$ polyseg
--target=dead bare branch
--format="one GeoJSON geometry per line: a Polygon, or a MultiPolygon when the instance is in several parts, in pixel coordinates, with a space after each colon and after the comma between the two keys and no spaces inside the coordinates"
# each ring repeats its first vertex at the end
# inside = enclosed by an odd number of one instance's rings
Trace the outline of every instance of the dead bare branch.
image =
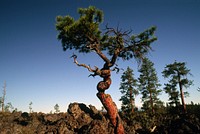
{"type": "Polygon", "coordinates": [[[77,55],[73,54],[70,58],[73,58],[74,60],[74,62],[77,66],[86,68],[86,70],[87,68],[89,72],[93,72],[95,74],[91,74],[87,77],[93,76],[94,78],[97,74],[98,75],[100,76],[101,74],[101,70],[96,66],[95,65],[95,69],[93,69],[89,66],[91,65],[82,64],[78,63],[77,59],[77,55]]]}

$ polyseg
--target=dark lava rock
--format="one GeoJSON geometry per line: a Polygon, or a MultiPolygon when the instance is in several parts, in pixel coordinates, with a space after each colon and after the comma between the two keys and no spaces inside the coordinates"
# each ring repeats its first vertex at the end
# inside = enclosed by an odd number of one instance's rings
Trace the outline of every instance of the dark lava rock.
{"type": "MultiPolygon", "coordinates": [[[[82,103],[71,103],[68,107],[68,112],[64,113],[50,114],[39,113],[15,112],[11,113],[7,112],[0,112],[0,134],[114,134],[114,128],[109,119],[108,118],[107,114],[97,110],[94,106],[90,105],[88,107],[82,103]]],[[[200,134],[200,125],[199,118],[194,115],[163,115],[161,122],[159,118],[155,118],[157,122],[160,121],[159,123],[151,125],[150,128],[155,128],[152,134],[173,134],[171,133],[179,134],[183,133],[200,134]]],[[[149,129],[144,127],[141,121],[144,116],[139,116],[139,120],[131,125],[124,121],[125,134],[145,134],[150,133],[149,129]]]]}
{"type": "Polygon", "coordinates": [[[109,123],[109,119],[101,112],[97,110],[94,106],[90,105],[89,107],[82,103],[71,103],[68,107],[67,113],[50,114],[38,113],[31,113],[23,112],[25,113],[17,112],[10,113],[6,112],[2,113],[0,111],[0,134],[114,134],[114,130],[112,125],[109,123]]]}

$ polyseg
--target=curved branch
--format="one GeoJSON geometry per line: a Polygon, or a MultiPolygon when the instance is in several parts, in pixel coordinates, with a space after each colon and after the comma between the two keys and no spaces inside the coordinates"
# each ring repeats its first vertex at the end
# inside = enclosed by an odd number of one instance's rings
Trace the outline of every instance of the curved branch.
{"type": "Polygon", "coordinates": [[[117,49],[114,51],[114,53],[112,57],[110,67],[112,67],[116,62],[118,55],[119,57],[120,51],[121,50],[117,49]]]}
{"type": "Polygon", "coordinates": [[[104,34],[110,35],[114,37],[114,42],[116,45],[117,46],[113,46],[114,52],[111,59],[109,66],[110,67],[112,67],[115,63],[117,59],[117,58],[122,51],[125,46],[125,44],[128,44],[128,41],[130,37],[129,35],[132,31],[131,30],[123,31],[117,27],[116,29],[115,29],[111,27],[108,27],[106,24],[106,33],[104,34]]]}
{"type": "Polygon", "coordinates": [[[74,54],[70,57],[74,59],[74,62],[77,66],[87,68],[89,72],[93,72],[95,74],[91,74],[88,76],[93,76],[93,77],[97,75],[101,76],[99,75],[101,75],[101,70],[97,67],[95,65],[95,69],[92,69],[89,65],[83,64],[78,63],[77,59],[77,55],[74,54]]]}
{"type": "Polygon", "coordinates": [[[107,62],[105,63],[109,65],[110,64],[110,60],[96,47],[95,49],[94,49],[97,54],[105,61],[103,62],[107,62]]]}
{"type": "Polygon", "coordinates": [[[79,64],[77,60],[77,55],[74,54],[70,57],[73,58],[74,58],[74,62],[77,66],[81,66],[88,69],[88,71],[93,72],[95,71],[89,66],[84,64],[79,64]]]}

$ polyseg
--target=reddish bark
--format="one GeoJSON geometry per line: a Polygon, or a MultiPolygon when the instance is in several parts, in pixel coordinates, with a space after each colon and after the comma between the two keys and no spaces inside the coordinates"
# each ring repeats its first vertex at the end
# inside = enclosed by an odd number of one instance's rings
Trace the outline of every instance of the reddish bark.
{"type": "Polygon", "coordinates": [[[102,92],[98,92],[97,95],[97,96],[100,100],[107,111],[109,117],[112,124],[115,128],[115,133],[118,134],[124,134],[124,128],[120,117],[118,113],[118,110],[116,105],[113,101],[110,95],[108,94],[106,94],[102,92]]]}
{"type": "Polygon", "coordinates": [[[109,88],[111,84],[111,80],[110,75],[111,77],[111,73],[110,69],[101,69],[101,75],[100,75],[103,79],[103,81],[100,81],[97,86],[97,90],[99,91],[97,94],[97,96],[100,100],[103,105],[107,111],[109,117],[112,124],[115,128],[115,133],[118,134],[124,134],[124,128],[120,117],[118,113],[118,110],[116,105],[113,101],[110,95],[108,94],[106,94],[103,92],[109,88]]]}
{"type": "Polygon", "coordinates": [[[111,84],[111,80],[110,75],[111,77],[111,73],[110,69],[102,69],[101,72],[100,76],[103,78],[103,81],[100,81],[97,86],[97,90],[100,92],[103,92],[109,88],[111,84]]]}
{"type": "Polygon", "coordinates": [[[178,80],[180,91],[182,104],[183,108],[183,112],[184,114],[187,113],[186,106],[184,99],[183,84],[182,86],[180,73],[181,72],[177,71],[178,73],[178,80]]]}

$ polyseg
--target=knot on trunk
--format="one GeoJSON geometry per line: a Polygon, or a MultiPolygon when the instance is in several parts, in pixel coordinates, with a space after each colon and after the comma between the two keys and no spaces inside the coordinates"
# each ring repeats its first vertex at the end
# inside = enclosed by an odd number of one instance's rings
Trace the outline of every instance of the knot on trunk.
{"type": "Polygon", "coordinates": [[[103,81],[100,81],[97,85],[97,89],[99,92],[103,92],[110,87],[111,83],[111,78],[110,77],[111,73],[110,75],[111,71],[108,69],[104,69],[106,70],[102,69],[101,71],[101,75],[100,75],[103,79],[103,81]]]}

